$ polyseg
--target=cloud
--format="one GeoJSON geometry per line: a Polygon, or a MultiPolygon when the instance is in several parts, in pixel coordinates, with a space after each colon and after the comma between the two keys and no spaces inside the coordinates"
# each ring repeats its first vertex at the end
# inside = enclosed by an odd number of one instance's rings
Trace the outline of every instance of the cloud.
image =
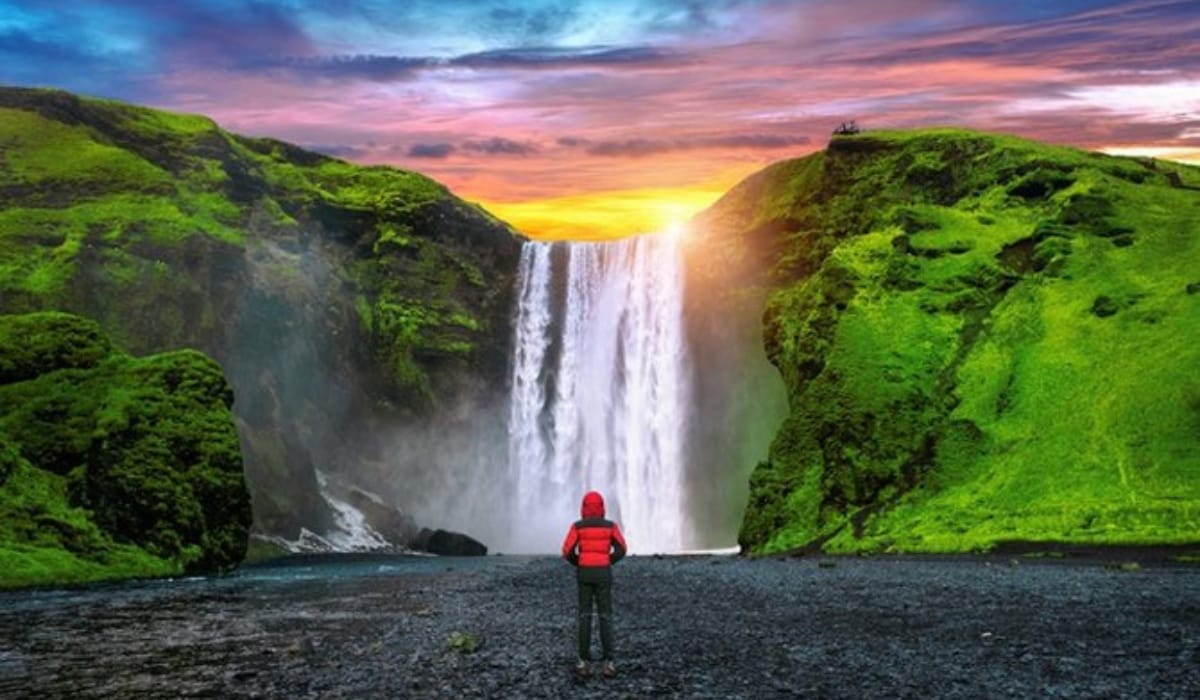
{"type": "Polygon", "coordinates": [[[570,148],[585,147],[593,143],[590,139],[579,137],[559,137],[556,141],[559,145],[570,148]]]}
{"type": "Polygon", "coordinates": [[[407,152],[408,156],[414,158],[443,159],[447,157],[457,149],[452,143],[438,142],[436,143],[417,143],[410,146],[407,152]]]}
{"type": "Polygon", "coordinates": [[[569,148],[580,148],[592,156],[643,157],[673,152],[707,149],[747,149],[772,150],[811,144],[811,138],[803,135],[785,135],[748,133],[671,139],[659,139],[637,138],[622,140],[606,140],[598,141],[577,137],[564,137],[557,140],[559,145],[569,148]]]}
{"type": "Polygon", "coordinates": [[[419,70],[440,64],[433,58],[374,55],[340,55],[319,57],[291,57],[266,61],[259,60],[242,63],[239,67],[245,70],[254,70],[262,68],[282,68],[297,74],[332,78],[360,79],[379,82],[391,82],[404,80],[414,77],[419,70]]]}
{"type": "Polygon", "coordinates": [[[368,148],[362,148],[348,145],[328,144],[302,144],[305,149],[337,158],[351,160],[362,158],[370,155],[373,151],[368,148]]]}
{"type": "Polygon", "coordinates": [[[556,37],[569,28],[572,22],[576,21],[578,14],[577,10],[569,5],[534,8],[509,6],[493,8],[482,18],[487,30],[502,36],[506,35],[515,40],[534,38],[544,39],[556,37]]]}
{"type": "Polygon", "coordinates": [[[485,140],[470,140],[463,142],[460,146],[462,150],[477,153],[492,155],[508,155],[525,156],[537,153],[539,149],[535,144],[528,142],[522,142],[502,137],[493,137],[485,140]]]}
{"type": "Polygon", "coordinates": [[[145,56],[109,50],[70,29],[65,30],[71,40],[61,40],[49,32],[12,28],[0,33],[0,84],[51,86],[82,93],[106,96],[129,100],[144,100],[153,92],[149,89],[145,66],[148,61],[145,56]]]}
{"type": "Polygon", "coordinates": [[[592,67],[616,67],[631,69],[678,65],[688,60],[683,54],[645,46],[618,47],[597,46],[578,48],[535,47],[498,49],[446,58],[427,56],[381,55],[373,54],[308,56],[287,56],[279,58],[266,58],[259,56],[239,61],[237,68],[251,72],[267,69],[282,69],[302,77],[314,77],[356,79],[378,82],[394,82],[412,79],[424,71],[460,68],[479,70],[557,70],[592,67]]]}
{"type": "Polygon", "coordinates": [[[1151,2],[1128,2],[1093,10],[1064,15],[1042,22],[1015,22],[953,30],[931,30],[906,42],[861,47],[858,55],[839,53],[839,61],[850,65],[885,66],[897,64],[977,59],[1004,65],[1024,65],[1085,71],[1105,71],[1171,67],[1177,70],[1200,67],[1200,54],[1189,49],[1200,39],[1200,18],[1194,3],[1172,0],[1151,2]]]}
{"type": "Polygon", "coordinates": [[[608,45],[577,48],[541,47],[491,50],[460,56],[449,61],[451,65],[475,68],[562,68],[581,66],[647,66],[677,64],[686,58],[683,54],[648,46],[612,47],[608,45]]]}

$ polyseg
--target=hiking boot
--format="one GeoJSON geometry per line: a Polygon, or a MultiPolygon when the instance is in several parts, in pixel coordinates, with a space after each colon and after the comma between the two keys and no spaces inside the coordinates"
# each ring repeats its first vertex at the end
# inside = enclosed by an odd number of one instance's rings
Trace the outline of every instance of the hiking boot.
{"type": "Polygon", "coordinates": [[[614,664],[609,660],[605,660],[602,664],[601,674],[606,678],[613,678],[616,674],[616,670],[614,664]]]}
{"type": "Polygon", "coordinates": [[[577,676],[582,679],[590,678],[592,673],[590,665],[586,660],[580,659],[575,666],[575,671],[577,676]]]}

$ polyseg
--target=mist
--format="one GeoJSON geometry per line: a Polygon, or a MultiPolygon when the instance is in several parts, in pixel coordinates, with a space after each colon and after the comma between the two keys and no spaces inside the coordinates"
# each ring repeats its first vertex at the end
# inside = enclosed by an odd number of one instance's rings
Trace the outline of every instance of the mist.
{"type": "Polygon", "coordinates": [[[744,307],[732,311],[711,303],[712,289],[689,289],[688,241],[664,234],[605,243],[524,243],[514,298],[508,380],[501,387],[469,372],[447,373],[436,390],[437,404],[423,415],[387,401],[354,366],[371,362],[352,341],[353,312],[338,296],[337,249],[265,241],[248,252],[249,292],[243,297],[228,370],[238,394],[237,410],[256,507],[266,512],[259,525],[292,548],[367,549],[408,545],[422,527],[470,534],[494,552],[543,553],[555,551],[588,489],[604,493],[609,517],[623,525],[633,552],[668,552],[735,546],[752,468],[763,458],[786,407],[782,383],[763,353],[757,312],[744,307]],[[390,529],[354,508],[365,498],[393,512],[390,529]]]}

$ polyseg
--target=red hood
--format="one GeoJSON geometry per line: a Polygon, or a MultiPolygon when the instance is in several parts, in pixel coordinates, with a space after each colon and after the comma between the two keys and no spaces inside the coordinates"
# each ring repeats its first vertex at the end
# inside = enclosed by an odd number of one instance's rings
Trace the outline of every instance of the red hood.
{"type": "Polygon", "coordinates": [[[605,509],[603,497],[599,492],[593,491],[589,491],[583,498],[581,511],[583,519],[594,518],[603,518],[605,514],[605,509]]]}

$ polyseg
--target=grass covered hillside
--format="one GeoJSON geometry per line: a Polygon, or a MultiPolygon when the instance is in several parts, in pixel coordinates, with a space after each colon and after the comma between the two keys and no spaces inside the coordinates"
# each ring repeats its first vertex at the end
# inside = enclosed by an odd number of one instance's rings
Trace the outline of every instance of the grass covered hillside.
{"type": "Polygon", "coordinates": [[[771,289],[764,313],[764,346],[786,385],[791,409],[764,462],[755,469],[739,541],[759,553],[817,546],[827,551],[971,551],[1012,540],[1090,543],[1175,543],[1200,541],[1200,202],[1200,170],[1150,159],[1116,158],[991,134],[945,129],[835,137],[825,152],[775,165],[748,179],[705,214],[703,243],[715,249],[747,247],[772,251],[763,273],[771,289]]]}
{"type": "Polygon", "coordinates": [[[394,422],[442,421],[436,433],[449,434],[464,402],[485,401],[504,388],[510,328],[509,312],[520,241],[508,227],[420,174],[384,167],[361,167],[269,139],[241,137],[221,130],[211,120],[45,90],[0,87],[0,312],[19,313],[58,308],[96,319],[117,345],[137,354],[194,346],[220,361],[238,395],[237,413],[258,524],[267,532],[295,537],[302,526],[321,532],[331,517],[318,493],[315,470],[335,471],[383,457],[370,438],[394,422]]]}
{"type": "Polygon", "coordinates": [[[234,397],[217,364],[197,351],[185,350],[135,359],[115,349],[95,322],[65,314],[49,312],[0,316],[0,587],[83,582],[119,578],[228,570],[237,565],[245,554],[251,513],[231,406],[234,397]]]}

